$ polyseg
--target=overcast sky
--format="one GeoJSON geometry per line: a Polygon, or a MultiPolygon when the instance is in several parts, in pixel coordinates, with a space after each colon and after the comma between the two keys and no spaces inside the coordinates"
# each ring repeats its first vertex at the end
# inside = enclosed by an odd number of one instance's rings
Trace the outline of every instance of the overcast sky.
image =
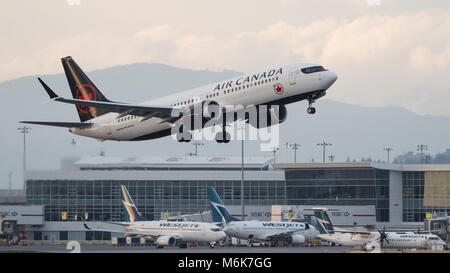
{"type": "Polygon", "coordinates": [[[62,73],[60,58],[71,54],[86,71],[137,62],[157,62],[185,68],[215,70],[232,69],[244,72],[263,69],[269,66],[301,62],[318,63],[338,73],[339,78],[326,97],[339,101],[369,106],[397,105],[421,114],[450,115],[450,0],[323,0],[319,1],[285,0],[219,0],[120,1],[100,0],[47,0],[33,1],[2,1],[0,8],[0,82],[28,75],[55,73],[62,73]]]}

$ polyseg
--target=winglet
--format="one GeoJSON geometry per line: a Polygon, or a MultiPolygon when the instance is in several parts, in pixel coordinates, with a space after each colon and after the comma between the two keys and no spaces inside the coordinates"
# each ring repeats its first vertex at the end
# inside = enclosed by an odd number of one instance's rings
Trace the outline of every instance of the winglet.
{"type": "Polygon", "coordinates": [[[53,91],[49,86],[38,77],[38,79],[41,84],[46,91],[50,97],[52,99],[60,97],[55,93],[53,91]]]}
{"type": "Polygon", "coordinates": [[[92,229],[88,227],[86,223],[83,223],[84,227],[89,230],[93,230],[92,229]]]}

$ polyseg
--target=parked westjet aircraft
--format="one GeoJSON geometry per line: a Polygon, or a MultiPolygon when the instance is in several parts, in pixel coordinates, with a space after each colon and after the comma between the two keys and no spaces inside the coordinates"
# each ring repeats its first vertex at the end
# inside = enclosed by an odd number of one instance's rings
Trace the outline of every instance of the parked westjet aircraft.
{"type": "MultiPolygon", "coordinates": [[[[58,96],[54,91],[39,78],[38,79],[52,100],[75,105],[81,122],[65,122],[23,121],[22,123],[36,124],[69,128],[69,132],[79,135],[94,138],[100,140],[132,141],[153,139],[171,135],[173,127],[180,117],[173,117],[173,110],[183,109],[192,112],[200,107],[202,115],[202,128],[211,117],[204,113],[211,113],[210,106],[223,107],[227,105],[257,106],[258,119],[251,121],[244,117],[252,126],[258,128],[266,126],[258,122],[260,113],[267,115],[267,127],[285,121],[287,117],[287,111],[285,105],[307,99],[309,103],[308,114],[314,114],[316,110],[312,105],[317,99],[325,95],[327,89],[337,80],[337,75],[321,66],[313,64],[297,64],[277,67],[215,83],[145,102],[141,104],[131,104],[112,101],[106,98],[69,55],[61,60],[71,91],[73,99],[69,99],[58,96]],[[264,104],[273,109],[279,106],[278,114],[275,119],[262,110],[264,104]]],[[[225,130],[227,124],[236,120],[227,119],[221,126],[223,131],[216,134],[216,142],[230,142],[230,135],[225,130]]],[[[191,140],[191,136],[188,131],[188,136],[177,139],[181,142],[187,142],[191,140]]]]}
{"type": "Polygon", "coordinates": [[[225,227],[224,230],[227,235],[241,239],[247,239],[263,241],[270,241],[274,242],[279,241],[286,241],[292,244],[301,244],[306,242],[315,238],[319,233],[315,228],[307,223],[293,222],[256,221],[258,220],[244,221],[240,220],[230,215],[224,205],[222,201],[213,187],[208,187],[208,192],[213,219],[213,222],[218,223],[223,223],[225,227]]]}
{"type": "Polygon", "coordinates": [[[327,209],[323,208],[313,208],[320,233],[318,236],[321,239],[337,244],[347,246],[358,246],[365,250],[375,250],[377,243],[382,248],[413,248],[417,249],[422,248],[427,248],[433,245],[442,245],[446,248],[446,243],[436,235],[432,234],[417,234],[410,232],[405,233],[397,232],[385,232],[385,230],[376,232],[367,232],[335,231],[327,212],[327,209]]]}
{"type": "Polygon", "coordinates": [[[185,221],[175,222],[163,220],[159,221],[150,221],[144,218],[139,212],[125,186],[121,184],[121,199],[123,206],[125,216],[127,222],[113,224],[120,226],[120,229],[106,229],[102,227],[95,227],[84,223],[85,227],[90,230],[99,231],[122,233],[152,238],[159,249],[164,246],[177,245],[181,247],[186,247],[186,242],[200,242],[209,243],[211,247],[215,246],[216,242],[224,240],[226,235],[220,227],[214,224],[202,222],[193,222],[185,221]]]}

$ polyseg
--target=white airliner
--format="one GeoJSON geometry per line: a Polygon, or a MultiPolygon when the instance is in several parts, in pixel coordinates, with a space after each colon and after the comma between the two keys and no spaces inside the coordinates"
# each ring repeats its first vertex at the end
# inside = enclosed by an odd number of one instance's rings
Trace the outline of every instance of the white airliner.
{"type": "Polygon", "coordinates": [[[225,239],[226,235],[222,228],[214,224],[201,222],[190,222],[186,221],[176,222],[167,221],[163,220],[159,221],[150,221],[144,218],[138,211],[125,186],[121,184],[121,197],[125,215],[127,222],[117,223],[109,223],[115,225],[121,228],[114,229],[110,229],[85,223],[85,227],[89,230],[111,232],[121,233],[146,237],[151,238],[159,248],[166,246],[177,245],[181,247],[186,247],[186,242],[200,242],[209,243],[212,248],[216,243],[225,239]]]}
{"type": "MultiPolygon", "coordinates": [[[[173,117],[173,111],[182,109],[192,111],[200,106],[203,124],[212,117],[204,114],[208,112],[211,105],[222,107],[228,105],[257,106],[258,117],[262,110],[266,106],[272,109],[278,109],[278,116],[274,118],[268,117],[268,126],[286,121],[287,113],[285,105],[307,99],[309,103],[308,113],[314,114],[316,110],[312,105],[314,101],[326,94],[326,90],[336,81],[337,75],[321,66],[314,64],[297,64],[277,67],[192,89],[139,104],[131,104],[111,101],[106,98],[69,55],[61,59],[71,91],[73,99],[69,99],[58,96],[52,89],[39,78],[38,79],[52,100],[76,105],[81,122],[65,122],[23,121],[22,123],[35,124],[70,128],[71,133],[100,140],[133,141],[153,139],[171,135],[175,124],[181,117],[173,117]]],[[[230,142],[230,136],[225,130],[227,123],[233,122],[237,119],[245,119],[254,127],[260,128],[265,126],[256,122],[248,121],[248,116],[240,118],[235,116],[232,120],[228,118],[222,126],[222,132],[217,133],[216,142],[230,142]]],[[[189,142],[191,135],[177,139],[181,142],[189,142]]]]}
{"type": "Polygon", "coordinates": [[[224,205],[214,188],[208,186],[208,193],[212,212],[213,222],[219,223],[223,223],[225,227],[224,230],[227,235],[241,239],[248,239],[260,241],[270,241],[274,242],[281,241],[286,241],[292,244],[301,244],[306,242],[315,238],[319,233],[315,228],[307,223],[293,222],[284,222],[262,221],[253,220],[249,221],[242,221],[230,215],[224,205]]]}
{"type": "Polygon", "coordinates": [[[378,245],[382,248],[403,248],[426,249],[433,245],[443,245],[445,249],[447,246],[445,242],[435,234],[416,234],[412,232],[400,233],[402,232],[385,232],[385,230],[376,232],[367,232],[335,231],[330,219],[325,208],[313,208],[320,233],[318,236],[320,239],[344,246],[358,246],[365,250],[374,250],[378,245]]]}

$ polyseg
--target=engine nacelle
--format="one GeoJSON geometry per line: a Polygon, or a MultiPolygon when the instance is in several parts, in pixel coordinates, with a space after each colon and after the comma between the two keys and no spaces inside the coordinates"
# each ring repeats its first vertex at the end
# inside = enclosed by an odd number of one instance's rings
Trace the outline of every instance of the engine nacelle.
{"type": "Polygon", "coordinates": [[[290,243],[293,244],[301,244],[306,242],[304,241],[306,241],[304,236],[299,234],[295,234],[297,235],[292,235],[291,238],[290,243]]]}
{"type": "Polygon", "coordinates": [[[367,251],[375,251],[380,249],[378,248],[380,248],[378,244],[370,242],[364,245],[364,249],[367,251]]]}
{"type": "Polygon", "coordinates": [[[156,243],[159,246],[170,246],[175,244],[176,243],[176,239],[174,237],[168,236],[161,236],[157,238],[156,243]]]}
{"type": "Polygon", "coordinates": [[[261,105],[256,107],[256,117],[250,112],[246,114],[247,122],[251,124],[254,128],[262,128],[269,127],[276,124],[280,124],[287,119],[287,111],[286,106],[282,105],[261,105]]]}

